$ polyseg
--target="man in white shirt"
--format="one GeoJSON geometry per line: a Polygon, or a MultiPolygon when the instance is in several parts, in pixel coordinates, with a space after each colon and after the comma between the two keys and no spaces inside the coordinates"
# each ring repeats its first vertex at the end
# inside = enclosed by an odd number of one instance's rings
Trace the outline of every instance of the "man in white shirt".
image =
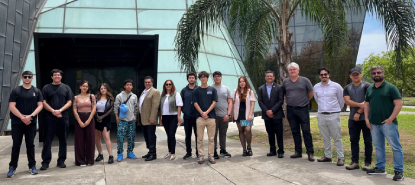
{"type": "Polygon", "coordinates": [[[323,67],[318,70],[319,77],[322,81],[314,86],[314,97],[318,105],[318,114],[317,116],[319,129],[324,142],[325,150],[325,156],[317,160],[319,162],[332,162],[332,148],[331,137],[333,138],[335,147],[337,152],[337,157],[338,159],[337,166],[344,166],[344,159],[343,146],[341,136],[341,127],[340,112],[344,105],[343,92],[343,88],[337,83],[329,80],[330,75],[330,71],[326,68],[323,67]]]}

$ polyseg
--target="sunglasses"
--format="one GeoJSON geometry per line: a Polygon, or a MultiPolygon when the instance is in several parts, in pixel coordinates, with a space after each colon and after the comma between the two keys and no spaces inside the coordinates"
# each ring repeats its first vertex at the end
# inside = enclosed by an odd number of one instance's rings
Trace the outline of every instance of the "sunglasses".
{"type": "Polygon", "coordinates": [[[172,84],[170,83],[166,84],[164,85],[166,86],[172,86],[172,84]]]}
{"type": "Polygon", "coordinates": [[[378,74],[379,75],[383,73],[381,72],[377,71],[379,72],[372,72],[371,75],[377,75],[378,74]]]}
{"type": "Polygon", "coordinates": [[[32,79],[32,76],[23,76],[24,79],[32,79]]]}
{"type": "Polygon", "coordinates": [[[319,74],[319,76],[328,76],[328,74],[326,73],[324,74],[319,74]]]}
{"type": "Polygon", "coordinates": [[[148,84],[153,83],[151,82],[145,82],[143,83],[148,84]]]}

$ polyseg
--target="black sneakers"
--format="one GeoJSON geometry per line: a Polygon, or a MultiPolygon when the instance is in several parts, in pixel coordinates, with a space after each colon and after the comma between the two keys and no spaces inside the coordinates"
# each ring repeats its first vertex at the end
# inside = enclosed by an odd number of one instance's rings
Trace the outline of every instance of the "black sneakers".
{"type": "Polygon", "coordinates": [[[66,168],[66,164],[63,162],[58,162],[57,165],[57,167],[62,168],[66,168]]]}
{"type": "Polygon", "coordinates": [[[214,152],[214,157],[213,155],[214,159],[220,159],[220,158],[216,150],[214,152]]]}
{"type": "Polygon", "coordinates": [[[395,174],[393,178],[394,181],[402,181],[404,178],[403,172],[399,172],[395,171],[395,174]]]}
{"type": "Polygon", "coordinates": [[[95,160],[97,162],[101,162],[99,161],[103,160],[103,154],[99,154],[95,160]]]}
{"type": "Polygon", "coordinates": [[[376,167],[372,169],[367,171],[367,174],[372,175],[386,175],[387,173],[383,170],[380,169],[376,167]]]}
{"type": "Polygon", "coordinates": [[[185,160],[186,160],[192,157],[192,154],[190,153],[186,153],[186,155],[182,158],[185,160]]]}
{"type": "Polygon", "coordinates": [[[50,167],[49,166],[48,164],[42,164],[41,168],[39,169],[42,170],[46,170],[50,167]]]}
{"type": "Polygon", "coordinates": [[[230,158],[231,157],[231,153],[230,155],[226,150],[220,150],[220,156],[221,156],[225,158],[230,158]]]}

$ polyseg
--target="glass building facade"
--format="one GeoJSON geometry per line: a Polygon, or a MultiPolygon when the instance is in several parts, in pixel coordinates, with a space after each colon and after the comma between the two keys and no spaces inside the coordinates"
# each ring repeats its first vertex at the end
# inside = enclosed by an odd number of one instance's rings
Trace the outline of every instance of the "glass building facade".
{"type": "MultiPolygon", "coordinates": [[[[296,10],[294,17],[289,21],[289,31],[293,33],[292,40],[294,42],[292,58],[294,62],[298,63],[300,67],[300,75],[309,78],[313,84],[320,82],[317,72],[319,67],[327,67],[331,72],[330,78],[344,86],[348,83],[349,70],[355,66],[365,17],[365,11],[355,9],[353,10],[346,11],[346,18],[348,23],[349,37],[349,45],[344,54],[340,55],[335,58],[333,63],[324,62],[324,48],[323,44],[324,36],[320,26],[307,19],[301,14],[301,10],[296,10]]],[[[276,42],[269,45],[269,53],[265,61],[269,61],[271,63],[265,65],[266,69],[265,70],[269,69],[278,72],[278,66],[276,63],[276,55],[275,48],[278,46],[276,42]]],[[[239,39],[235,39],[236,46],[242,59],[244,59],[244,47],[243,42],[239,39]]],[[[264,83],[264,76],[250,76],[256,88],[264,83]]]]}
{"type": "MultiPolygon", "coordinates": [[[[150,75],[156,73],[155,87],[161,91],[165,80],[172,79],[178,91],[187,85],[186,74],[181,72],[174,49],[174,41],[177,31],[177,24],[185,12],[196,0],[73,0],[47,0],[39,13],[38,20],[34,28],[34,34],[75,34],[132,35],[141,35],[158,36],[157,62],[156,68],[151,72],[128,68],[117,69],[112,67],[104,69],[98,68],[87,70],[81,68],[82,64],[77,68],[65,69],[62,65],[50,66],[54,68],[62,68],[65,73],[64,78],[69,79],[68,83],[77,95],[77,83],[84,79],[92,81],[93,85],[103,82],[118,84],[113,86],[113,94],[119,93],[122,89],[122,81],[126,78],[133,78],[135,72],[150,75]]],[[[199,62],[198,71],[206,71],[211,74],[215,71],[221,71],[223,75],[222,83],[232,90],[237,87],[237,79],[241,76],[246,76],[253,87],[257,87],[261,84],[254,82],[262,82],[264,77],[249,76],[243,64],[243,43],[237,38],[233,38],[228,32],[225,24],[205,34],[199,53],[199,62]]],[[[293,60],[300,63],[301,75],[309,77],[315,85],[317,78],[315,68],[324,65],[323,56],[321,28],[302,17],[298,11],[290,23],[290,31],[294,33],[293,40],[295,42],[293,60]]],[[[351,49],[350,54],[338,59],[346,66],[355,64],[365,14],[348,14],[351,49]]],[[[42,62],[39,57],[39,47],[32,39],[23,70],[30,70],[36,74],[32,84],[39,84],[40,76],[36,72],[40,71],[39,66],[42,62]]],[[[347,80],[348,69],[341,72],[332,71],[333,76],[338,76],[347,80]]],[[[136,93],[140,93],[143,89],[142,81],[135,81],[136,93]]],[[[271,44],[270,49],[270,60],[271,58],[276,44],[271,44]]],[[[213,84],[213,78],[210,76],[208,84],[213,84]]],[[[254,111],[260,111],[257,103],[254,111]]],[[[95,85],[93,93],[99,89],[95,85]]],[[[42,80],[42,84],[47,83],[42,80]]],[[[41,89],[42,85],[37,87],[41,89]]]]}

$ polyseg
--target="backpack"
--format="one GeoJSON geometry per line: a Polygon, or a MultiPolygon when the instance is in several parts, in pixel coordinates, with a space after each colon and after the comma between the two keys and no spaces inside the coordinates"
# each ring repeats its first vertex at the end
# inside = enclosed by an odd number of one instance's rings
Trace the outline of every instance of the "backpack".
{"type": "MultiPolygon", "coordinates": [[[[15,94],[16,100],[16,105],[18,102],[18,98],[21,92],[21,88],[23,88],[22,86],[18,86],[20,87],[16,88],[15,94]]],[[[36,99],[38,97],[40,92],[39,89],[38,89],[33,86],[32,85],[30,89],[33,88],[34,88],[35,94],[36,99]]]]}

